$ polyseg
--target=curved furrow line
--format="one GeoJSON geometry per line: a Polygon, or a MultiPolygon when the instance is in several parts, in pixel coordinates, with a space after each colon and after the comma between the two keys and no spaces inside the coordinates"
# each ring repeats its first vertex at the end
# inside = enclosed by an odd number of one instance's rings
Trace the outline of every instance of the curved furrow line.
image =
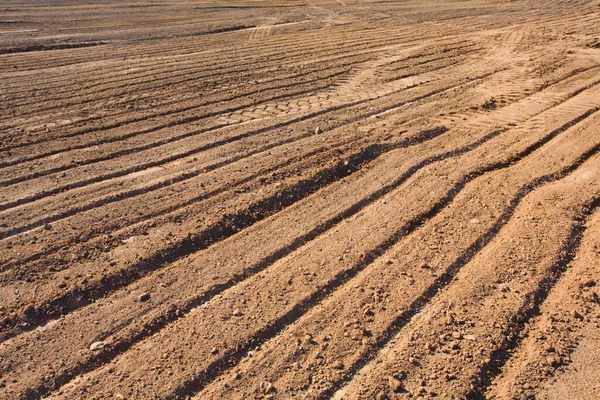
{"type": "MultiPolygon", "coordinates": [[[[456,271],[478,253],[498,234],[499,229],[509,223],[515,209],[529,189],[533,190],[555,179],[561,179],[570,174],[593,156],[589,146],[581,145],[581,152],[572,155],[564,147],[565,139],[561,139],[527,159],[469,183],[460,196],[441,213],[385,253],[387,260],[382,258],[330,296],[325,301],[268,343],[261,346],[259,352],[220,378],[198,394],[198,398],[230,398],[236,393],[251,397],[262,382],[268,382],[287,393],[311,393],[310,398],[341,398],[346,391],[336,392],[360,371],[374,359],[422,309],[450,280],[449,271],[456,271]],[[558,156],[568,156],[556,163],[549,163],[545,155],[555,149],[562,151],[558,156]],[[468,221],[475,215],[483,220],[474,225],[468,221]],[[448,242],[442,233],[453,232],[453,240],[448,242]],[[284,366],[297,365],[302,367],[285,370],[284,366]],[[485,202],[473,201],[480,196],[486,198],[485,202]],[[474,226],[465,231],[464,224],[474,226]],[[336,361],[341,363],[339,368],[335,366],[336,361]],[[528,171],[521,175],[520,170],[528,171]]],[[[579,140],[577,132],[570,132],[568,138],[572,143],[579,140]]],[[[359,398],[375,398],[375,393],[360,393],[359,398]]],[[[398,368],[380,368],[385,373],[393,374],[398,368]]],[[[594,152],[598,154],[597,144],[594,152]]]]}
{"type": "MultiPolygon", "coordinates": [[[[6,210],[66,191],[122,176],[184,158],[200,152],[264,133],[269,131],[312,119],[329,113],[346,109],[374,101],[373,99],[367,98],[330,107],[268,126],[249,131],[196,147],[183,152],[118,171],[102,175],[46,190],[12,201],[0,204],[0,211],[6,210]]],[[[404,104],[418,102],[454,88],[465,85],[465,82],[444,87],[413,98],[375,112],[371,111],[365,114],[359,114],[347,119],[342,123],[331,128],[336,128],[366,118],[370,115],[383,111],[387,108],[396,108],[404,104]]],[[[393,91],[374,100],[386,98],[405,90],[418,87],[418,85],[393,91]]],[[[488,73],[468,79],[467,83],[472,83],[490,76],[494,73],[488,73]]],[[[214,128],[207,128],[183,134],[187,136],[196,135],[214,130],[214,128]]],[[[17,228],[1,233],[0,238],[5,238],[17,234],[17,228]]],[[[141,147],[155,148],[154,143],[141,147]]],[[[19,233],[34,227],[28,228],[19,228],[19,233]]],[[[306,133],[301,137],[305,137],[313,133],[306,133]]],[[[126,154],[132,154],[128,149],[126,154]]]]}
{"type": "MultiPolygon", "coordinates": [[[[493,137],[500,133],[500,131],[495,131],[483,138],[481,143],[479,142],[475,144],[475,147],[479,145],[484,141],[488,140],[493,137]]],[[[452,156],[458,153],[453,152],[449,152],[440,156],[438,156],[443,158],[452,156]]],[[[417,166],[410,171],[409,170],[409,175],[413,173],[419,168],[421,167],[421,165],[417,165],[417,166]]],[[[460,152],[468,151],[471,147],[465,147],[458,150],[460,152]]],[[[426,161],[429,162],[434,162],[438,159],[435,157],[428,160],[426,161]]],[[[399,184],[402,182],[400,181],[396,181],[395,184],[399,184]]]]}
{"type": "MultiPolygon", "coordinates": [[[[119,72],[107,72],[103,74],[93,74],[93,78],[101,82],[96,84],[87,81],[86,89],[118,83],[126,83],[130,85],[132,80],[142,79],[151,77],[153,79],[144,79],[144,83],[160,81],[167,77],[189,76],[189,72],[201,69],[200,73],[219,71],[223,74],[229,74],[242,71],[240,67],[254,66],[263,59],[273,66],[283,60],[294,61],[295,54],[286,54],[286,56],[274,57],[281,55],[281,48],[277,48],[270,54],[261,54],[257,60],[256,50],[251,51],[252,58],[246,60],[237,56],[230,59],[224,58],[212,59],[205,63],[198,64],[197,60],[193,59],[168,63],[169,68],[156,69],[156,66],[165,66],[162,62],[146,66],[150,69],[147,74],[124,79],[107,80],[106,77],[119,72]],[[216,63],[230,65],[230,68],[239,68],[236,70],[224,69],[216,63]],[[176,68],[184,64],[194,64],[189,68],[176,68]],[[162,70],[166,71],[161,75],[162,70]]],[[[349,42],[353,46],[347,47],[341,46],[339,42],[333,39],[329,42],[316,44],[312,42],[305,48],[295,46],[294,50],[297,54],[296,59],[309,54],[314,57],[321,54],[330,56],[332,55],[350,53],[357,50],[365,49],[364,45],[372,45],[373,43],[367,39],[349,42]],[[339,50],[333,52],[330,50],[339,50]],[[330,47],[323,47],[325,45],[330,47]]],[[[402,36],[397,34],[393,37],[398,40],[410,38],[410,34],[402,36]]],[[[406,47],[412,43],[419,43],[413,39],[400,43],[406,47]]],[[[59,86],[64,90],[52,93],[67,93],[68,86],[59,86]]],[[[60,98],[51,98],[46,100],[60,100],[60,98]]],[[[23,93],[29,95],[29,89],[23,93]]],[[[93,92],[89,94],[96,94],[101,92],[93,92]]],[[[46,87],[41,90],[50,90],[46,87]]],[[[246,67],[243,71],[249,71],[246,67]]],[[[79,84],[76,82],[71,85],[79,84]]]]}
{"type": "MultiPolygon", "coordinates": [[[[28,259],[24,261],[30,260],[28,261],[33,261],[34,259],[38,259],[41,255],[43,253],[35,253],[38,255],[33,256],[32,260],[31,257],[27,258],[28,259]]],[[[585,87],[576,91],[566,98],[566,99],[579,93],[585,89],[585,87]]],[[[7,261],[6,266],[11,267],[12,263],[7,261]]],[[[590,85],[587,85],[590,87],[594,85],[594,84],[590,85]]],[[[539,112],[542,112],[544,110],[539,110],[539,112]]],[[[51,251],[51,247],[50,250],[48,251],[51,251]]]]}
{"type": "MultiPolygon", "coordinates": [[[[550,268],[531,293],[527,293],[522,306],[518,309],[502,332],[505,339],[497,348],[492,351],[489,357],[489,362],[485,363],[472,379],[472,388],[466,395],[466,399],[480,399],[484,397],[494,378],[498,375],[513,353],[521,344],[524,336],[520,334],[532,319],[540,314],[540,308],[548,296],[551,290],[557,283],[569,266],[576,258],[584,235],[587,229],[587,222],[600,207],[600,197],[597,196],[591,201],[581,207],[582,211],[570,228],[566,242],[562,249],[557,262],[550,268]]],[[[596,154],[600,147],[596,146],[596,154]]]]}
{"type": "MultiPolygon", "coordinates": [[[[65,148],[60,148],[38,153],[22,158],[1,163],[0,168],[16,165],[49,157],[75,150],[83,149],[102,144],[117,142],[165,129],[190,123],[232,112],[248,107],[248,104],[236,104],[224,109],[208,112],[199,115],[189,116],[148,128],[129,132],[123,135],[106,137],[95,139],[86,143],[72,145],[65,148]]],[[[347,73],[347,69],[331,73],[322,77],[318,77],[310,80],[281,85],[272,90],[302,88],[291,93],[273,95],[264,101],[272,101],[301,95],[329,88],[331,84],[324,84],[325,81],[347,73]],[[319,83],[319,85],[307,88],[301,86],[319,83]]],[[[55,138],[62,140],[84,134],[103,131],[128,125],[132,123],[145,121],[150,118],[164,117],[169,115],[187,112],[199,108],[222,103],[222,101],[216,100],[184,108],[172,112],[168,111],[150,116],[146,115],[128,120],[116,122],[105,126],[92,127],[55,138]]],[[[12,151],[18,148],[47,143],[43,138],[34,142],[15,145],[1,151],[12,151]]],[[[237,96],[225,101],[235,102],[243,97],[237,96]]]]}
{"type": "MultiPolygon", "coordinates": [[[[29,262],[39,258],[39,257],[44,256],[42,255],[46,253],[36,253],[36,254],[32,256],[28,256],[25,260],[20,260],[24,262],[29,262]]],[[[8,267],[6,268],[12,268],[16,266],[17,265],[13,265],[13,263],[7,260],[6,266],[8,267]]],[[[52,251],[53,247],[51,245],[49,248],[49,251],[52,251]]]]}
{"type": "MultiPolygon", "coordinates": [[[[240,73],[248,73],[248,66],[256,66],[257,60],[250,60],[247,65],[236,63],[230,64],[236,69],[223,70],[223,66],[217,66],[199,71],[198,74],[192,76],[186,71],[175,73],[165,75],[171,78],[184,77],[178,82],[176,79],[175,83],[183,83],[193,81],[200,79],[233,76],[240,73]]],[[[110,87],[87,94],[85,95],[90,97],[85,101],[79,98],[75,102],[39,108],[35,108],[31,113],[38,113],[44,111],[50,111],[59,107],[74,106],[80,106],[87,103],[121,95],[126,92],[110,93],[105,96],[99,96],[99,94],[122,88],[128,93],[139,88],[126,80],[118,81],[121,85],[115,88],[110,87]]],[[[378,43],[387,45],[394,44],[387,39],[374,43],[365,39],[362,49],[357,44],[351,47],[359,47],[357,50],[335,47],[335,49],[340,51],[323,50],[318,53],[309,53],[314,57],[320,54],[327,55],[327,59],[337,60],[349,57],[357,57],[365,54],[365,52],[372,53],[378,49],[373,49],[373,45],[378,43]]],[[[269,63],[261,69],[260,73],[269,72],[269,67],[271,72],[277,71],[280,66],[306,65],[306,58],[296,62],[291,56],[287,54],[279,57],[271,57],[267,59],[269,63]]],[[[153,79],[140,81],[139,85],[146,85],[153,82],[160,82],[155,88],[168,87],[174,82],[164,83],[164,76],[156,76],[152,73],[153,79]]],[[[397,39],[401,45],[406,46],[402,39],[406,37],[401,37],[397,39]]],[[[51,98],[44,101],[60,100],[60,98],[55,99],[51,98]]],[[[190,67],[191,70],[197,70],[198,66],[190,67]]],[[[27,114],[20,113],[20,116],[27,116],[27,114]]],[[[297,57],[301,58],[303,54],[301,54],[297,57]]],[[[39,100],[33,101],[38,104],[39,100]]]]}
{"type": "MultiPolygon", "coordinates": [[[[229,279],[223,282],[209,286],[204,292],[180,303],[173,303],[166,312],[155,315],[150,319],[142,319],[143,323],[141,327],[135,326],[127,336],[113,346],[111,350],[87,359],[84,363],[71,367],[68,372],[55,377],[54,384],[60,386],[66,384],[72,376],[82,374],[100,366],[141,340],[157,332],[198,306],[238,283],[256,274],[275,261],[284,257],[325,232],[344,220],[357,213],[368,204],[372,203],[392,189],[391,187],[383,187],[348,208],[342,210],[330,219],[307,231],[282,247],[277,248],[253,265],[235,274],[229,279]]],[[[446,132],[446,128],[438,127],[397,142],[383,145],[372,145],[351,157],[347,163],[343,163],[346,170],[345,177],[354,174],[384,154],[396,149],[407,148],[433,139],[446,132]]],[[[45,394],[52,388],[40,386],[35,389],[39,394],[45,394]]],[[[109,333],[113,335],[124,327],[120,326],[114,331],[109,333]]],[[[140,325],[139,321],[133,325],[140,325]]]]}
{"type": "MultiPolygon", "coordinates": [[[[273,320],[268,321],[264,326],[257,326],[250,336],[237,343],[235,347],[227,349],[214,358],[201,370],[197,370],[191,378],[177,384],[177,386],[167,390],[165,396],[185,397],[198,391],[222,372],[238,362],[247,351],[275,337],[286,327],[298,319],[314,306],[369,265],[405,236],[413,231],[433,217],[449,204],[466,185],[470,181],[478,177],[495,170],[507,167],[532,153],[561,133],[598,111],[598,107],[590,110],[544,136],[513,156],[501,162],[492,163],[474,170],[461,178],[444,196],[431,207],[406,222],[390,236],[374,248],[363,253],[357,262],[347,268],[334,273],[331,277],[324,276],[323,284],[318,284],[314,291],[297,301],[286,310],[282,310],[282,314],[273,316],[273,320]]],[[[218,301],[226,301],[225,298],[218,301]]]]}
{"type": "MultiPolygon", "coordinates": [[[[451,283],[464,266],[472,260],[492,241],[497,237],[500,232],[511,220],[518,207],[527,196],[540,187],[560,180],[567,177],[589,160],[600,154],[600,144],[596,144],[582,155],[572,164],[558,171],[537,178],[519,189],[518,193],[508,202],[508,206],[496,220],[492,226],[466,249],[461,256],[454,261],[426,290],[401,313],[393,321],[371,347],[350,366],[346,375],[317,397],[321,399],[331,398],[350,381],[378,355],[378,351],[386,347],[413,318],[418,315],[439,292],[451,283]]],[[[481,391],[477,389],[469,398],[479,399],[484,397],[481,391]]],[[[479,378],[488,376],[492,378],[493,374],[485,375],[491,371],[484,368],[479,378]]],[[[496,359],[492,354],[491,359],[496,359]]],[[[483,388],[483,385],[476,387],[483,388]]]]}

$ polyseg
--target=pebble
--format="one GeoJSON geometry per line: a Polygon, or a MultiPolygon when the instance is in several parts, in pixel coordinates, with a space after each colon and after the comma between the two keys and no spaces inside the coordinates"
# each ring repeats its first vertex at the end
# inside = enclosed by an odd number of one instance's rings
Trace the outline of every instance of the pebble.
{"type": "Polygon", "coordinates": [[[340,370],[344,369],[344,365],[341,361],[337,361],[331,366],[335,369],[340,370]]]}
{"type": "Polygon", "coordinates": [[[214,347],[210,350],[211,354],[215,355],[218,354],[219,351],[218,348],[214,347]]]}
{"type": "Polygon", "coordinates": [[[321,134],[323,132],[321,128],[318,126],[317,126],[314,131],[316,135],[317,134],[321,134]]]}
{"type": "Polygon", "coordinates": [[[469,334],[470,335],[466,335],[465,334],[464,339],[472,341],[476,341],[477,340],[476,336],[469,334]]]}
{"type": "Polygon", "coordinates": [[[105,343],[101,341],[99,341],[91,344],[89,348],[92,351],[97,351],[101,350],[105,347],[105,343]]]}
{"type": "Polygon", "coordinates": [[[243,315],[241,311],[241,310],[236,308],[237,309],[234,309],[232,314],[234,315],[232,316],[241,316],[243,315]]]}
{"type": "Polygon", "coordinates": [[[146,293],[143,293],[138,296],[138,301],[142,302],[146,302],[146,301],[150,300],[150,294],[146,293]]]}
{"type": "Polygon", "coordinates": [[[393,376],[388,376],[388,384],[391,390],[395,393],[397,393],[401,391],[402,390],[402,386],[400,380],[393,376]]]}
{"type": "Polygon", "coordinates": [[[273,386],[270,382],[264,381],[260,384],[260,388],[263,393],[264,394],[268,394],[274,391],[275,388],[273,386]]]}
{"type": "Polygon", "coordinates": [[[555,355],[554,355],[546,357],[546,359],[547,363],[551,365],[553,367],[557,367],[559,366],[561,361],[560,358],[555,355]]]}
{"type": "Polygon", "coordinates": [[[52,229],[52,225],[48,223],[47,222],[44,226],[45,231],[46,230],[50,230],[52,229]]]}

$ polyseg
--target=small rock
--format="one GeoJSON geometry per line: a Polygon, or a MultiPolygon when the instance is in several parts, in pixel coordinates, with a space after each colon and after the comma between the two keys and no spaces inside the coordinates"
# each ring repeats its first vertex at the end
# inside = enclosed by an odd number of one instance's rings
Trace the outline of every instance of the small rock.
{"type": "Polygon", "coordinates": [[[476,218],[474,218],[469,221],[472,224],[479,224],[480,222],[480,220],[476,218]]]}
{"type": "Polygon", "coordinates": [[[556,351],[556,349],[551,345],[549,344],[544,347],[544,350],[549,353],[555,353],[556,351]]]}
{"type": "Polygon", "coordinates": [[[240,309],[236,308],[235,310],[234,308],[232,315],[235,316],[242,316],[243,314],[240,309]]]}
{"type": "Polygon", "coordinates": [[[560,365],[561,361],[559,357],[555,355],[553,355],[546,357],[546,359],[547,363],[553,367],[557,367],[560,365]]]}
{"type": "Polygon", "coordinates": [[[269,382],[265,381],[264,381],[260,384],[260,388],[263,394],[268,394],[274,392],[275,390],[274,386],[269,382]]]}
{"type": "Polygon", "coordinates": [[[44,226],[45,231],[46,230],[50,230],[52,229],[52,225],[48,223],[47,222],[44,226]]]}
{"type": "Polygon", "coordinates": [[[445,377],[446,381],[450,381],[455,380],[457,379],[456,375],[452,373],[447,373],[445,377]]]}
{"type": "Polygon", "coordinates": [[[105,343],[101,341],[99,341],[91,344],[89,348],[92,351],[98,351],[102,350],[105,346],[105,343]]]}
{"type": "Polygon", "coordinates": [[[388,384],[393,393],[397,393],[401,391],[403,389],[400,380],[393,376],[388,376],[388,384]]]}
{"type": "Polygon", "coordinates": [[[80,242],[87,242],[89,239],[89,235],[85,234],[84,234],[80,236],[79,239],[80,242]]]}
{"type": "Polygon", "coordinates": [[[580,320],[583,320],[584,318],[580,313],[574,310],[572,314],[573,318],[580,320]]]}
{"type": "Polygon", "coordinates": [[[138,296],[138,301],[142,302],[146,302],[146,301],[150,300],[150,294],[146,293],[143,293],[138,296]]]}
{"type": "Polygon", "coordinates": [[[215,355],[218,354],[219,351],[218,348],[214,347],[210,350],[211,354],[215,355]]]}
{"type": "Polygon", "coordinates": [[[321,134],[323,132],[321,128],[318,126],[317,126],[314,131],[315,134],[321,134]]]}
{"type": "Polygon", "coordinates": [[[453,331],[452,333],[452,337],[455,339],[461,339],[462,337],[461,333],[457,331],[453,331]]]}
{"type": "Polygon", "coordinates": [[[468,335],[464,335],[463,339],[464,338],[466,340],[475,341],[477,340],[476,336],[470,334],[468,335]]]}
{"type": "Polygon", "coordinates": [[[335,369],[340,370],[344,369],[344,365],[343,362],[339,361],[337,361],[331,366],[335,369]]]}
{"type": "Polygon", "coordinates": [[[587,279],[582,281],[582,286],[585,287],[593,287],[597,284],[596,283],[593,279],[587,279]]]}

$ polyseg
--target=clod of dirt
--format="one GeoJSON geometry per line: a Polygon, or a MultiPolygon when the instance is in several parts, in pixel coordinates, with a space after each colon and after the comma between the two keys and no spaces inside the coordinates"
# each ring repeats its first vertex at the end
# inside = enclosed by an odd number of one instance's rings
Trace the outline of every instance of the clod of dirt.
{"type": "Polygon", "coordinates": [[[260,388],[263,394],[268,394],[274,392],[275,390],[274,386],[269,382],[265,381],[263,381],[260,386],[260,388]]]}
{"type": "Polygon", "coordinates": [[[92,351],[98,351],[102,350],[105,346],[105,343],[101,341],[99,341],[91,344],[89,348],[92,351]]]}
{"type": "Polygon", "coordinates": [[[497,100],[493,97],[483,103],[481,107],[486,110],[492,110],[497,108],[497,100]]]}
{"type": "Polygon", "coordinates": [[[150,294],[146,293],[143,293],[138,296],[138,301],[143,302],[149,301],[150,299],[150,294]]]}
{"type": "Polygon", "coordinates": [[[393,376],[389,376],[388,379],[388,384],[392,392],[397,393],[401,392],[403,389],[401,382],[399,379],[393,376]]]}

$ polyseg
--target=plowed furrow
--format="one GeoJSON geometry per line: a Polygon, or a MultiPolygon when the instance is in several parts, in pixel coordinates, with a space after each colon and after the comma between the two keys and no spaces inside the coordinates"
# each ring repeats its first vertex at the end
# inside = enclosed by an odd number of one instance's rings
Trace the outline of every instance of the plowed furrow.
{"type": "Polygon", "coordinates": [[[585,229],[579,249],[572,261],[557,283],[550,291],[547,299],[542,303],[533,319],[521,334],[521,344],[513,351],[491,389],[486,392],[486,396],[499,398],[554,397],[593,398],[598,392],[594,382],[585,378],[589,374],[593,374],[598,365],[595,349],[598,337],[595,333],[597,326],[598,299],[597,283],[600,278],[598,270],[594,266],[598,257],[600,214],[596,212],[591,214],[586,225],[579,226],[579,229],[585,229]]]}
{"type": "MultiPolygon", "coordinates": [[[[365,60],[358,55],[343,53],[342,58],[338,57],[332,60],[322,59],[318,61],[322,69],[324,63],[331,62],[334,60],[338,60],[341,67],[347,67],[353,64],[352,59],[365,60]]],[[[41,143],[49,140],[46,136],[36,140],[32,140],[19,144],[13,144],[11,148],[13,149],[17,146],[29,146],[35,143],[41,143]]],[[[61,133],[59,137],[63,138],[77,136],[84,133],[88,133],[88,130],[84,129],[85,130],[65,134],[61,133]]],[[[170,111],[165,114],[150,115],[146,117],[154,117],[162,115],[168,115],[178,111],[178,110],[170,111]]],[[[187,106],[179,111],[188,111],[194,109],[194,106],[187,106]]],[[[369,50],[369,53],[375,53],[379,50],[375,49],[376,50],[369,50]]],[[[172,79],[170,82],[164,85],[172,85],[172,79]]],[[[195,78],[189,77],[190,81],[195,78]]],[[[97,95],[94,100],[98,101],[97,95]]],[[[238,73],[246,70],[239,70],[238,73]]],[[[407,44],[403,44],[402,46],[407,46],[407,44]]],[[[304,61],[302,62],[305,64],[308,62],[304,61]]],[[[121,121],[121,125],[125,123],[121,121]]],[[[129,90],[133,89],[128,87],[129,90]]]]}
{"type": "Polygon", "coordinates": [[[377,360],[362,371],[347,389],[339,393],[340,397],[371,396],[379,392],[392,394],[394,390],[419,395],[441,395],[457,398],[482,398],[487,376],[492,377],[494,373],[490,366],[501,364],[510,350],[509,344],[517,341],[524,321],[534,314],[540,300],[539,293],[545,293],[560,274],[566,260],[573,256],[573,239],[581,234],[580,213],[586,216],[597,202],[594,192],[598,187],[596,176],[598,169],[598,145],[583,155],[595,154],[575,174],[573,179],[568,178],[535,192],[516,208],[514,218],[488,245],[488,250],[469,258],[468,262],[449,283],[448,287],[420,314],[414,318],[394,341],[377,356],[377,360]],[[559,203],[552,207],[541,207],[541,202],[551,198],[559,203]],[[395,376],[399,386],[390,388],[389,380],[395,376]],[[462,299],[454,303],[451,298],[462,299]],[[479,317],[476,324],[473,315],[479,317]],[[447,363],[448,358],[456,362],[447,363]]]}
{"type": "MultiPolygon", "coordinates": [[[[454,202],[428,223],[389,249],[385,255],[296,323],[270,342],[266,343],[252,359],[245,359],[231,372],[221,377],[199,394],[198,398],[229,398],[258,395],[262,382],[269,382],[277,388],[283,388],[295,397],[328,398],[369,361],[445,286],[449,284],[457,273],[488,243],[494,239],[511,218],[520,203],[533,189],[565,177],[599,152],[600,143],[587,150],[583,144],[575,151],[566,149],[565,143],[576,143],[581,137],[574,132],[570,136],[548,146],[552,147],[507,168],[479,178],[468,184],[454,202]],[[487,192],[500,193],[498,197],[484,203],[475,200],[487,192]],[[442,233],[455,230],[465,231],[453,236],[452,242],[447,241],[442,233]],[[552,162],[547,162],[546,151],[556,156],[552,162]],[[474,215],[480,220],[475,224],[468,222],[474,215]],[[299,366],[286,371],[285,365],[299,366]],[[464,225],[474,228],[465,230],[464,225]]],[[[397,370],[386,370],[392,376],[397,370]]],[[[366,397],[372,397],[377,393],[369,393],[366,397]]]]}
{"type": "MultiPolygon", "coordinates": [[[[521,110],[526,109],[531,112],[535,115],[535,114],[544,110],[544,109],[552,104],[544,105],[544,102],[538,103],[536,99],[532,98],[527,100],[524,104],[531,103],[525,108],[519,104],[515,104],[515,110],[521,110]],[[532,102],[528,101],[532,99],[532,102]]],[[[509,117],[504,123],[509,123],[510,121],[514,121],[515,114],[511,114],[511,112],[508,107],[505,114],[509,117]]],[[[493,132],[491,135],[485,136],[483,140],[489,139],[498,133],[493,132]]],[[[454,151],[450,151],[445,155],[450,156],[456,153],[454,151]]],[[[12,263],[8,262],[6,265],[12,268],[16,267],[16,265],[11,266],[12,263]]],[[[467,150],[471,147],[467,146],[464,150],[458,150],[458,152],[467,150]]],[[[434,161],[438,158],[432,157],[429,161],[434,161]]],[[[458,135],[465,135],[459,130],[458,135]]],[[[464,136],[468,137],[473,134],[468,134],[464,136]]],[[[116,220],[120,220],[120,218],[116,218],[116,220]]],[[[59,229],[57,226],[56,228],[58,231],[59,229]]],[[[23,259],[22,255],[20,259],[23,259]]],[[[478,125],[476,123],[475,127],[478,125]]],[[[89,234],[94,234],[90,232],[89,234]]],[[[501,111],[504,112],[504,110],[501,111]]]]}
{"type": "MultiPolygon", "coordinates": [[[[105,369],[99,370],[102,375],[101,383],[92,389],[99,392],[105,387],[115,388],[118,382],[113,382],[113,376],[119,376],[120,365],[127,369],[127,360],[133,357],[153,361],[135,371],[126,371],[130,377],[162,363],[161,358],[148,354],[141,356],[149,347],[163,348],[157,353],[165,352],[169,346],[167,339],[172,332],[192,332],[205,338],[202,347],[208,349],[206,339],[222,350],[216,354],[196,353],[202,350],[193,344],[186,354],[181,354],[180,363],[194,362],[196,373],[176,386],[172,380],[161,387],[157,386],[146,389],[162,396],[169,395],[184,396],[201,388],[203,384],[215,377],[219,370],[239,359],[249,349],[275,335],[322,299],[372,262],[404,236],[432,217],[449,203],[468,181],[489,171],[507,166],[532,152],[578,121],[586,118],[588,113],[548,134],[516,154],[512,159],[478,169],[458,179],[457,185],[438,201],[432,200],[431,208],[421,213],[417,209],[424,207],[422,203],[412,212],[417,212],[413,220],[409,211],[401,212],[390,206],[395,211],[381,211],[381,207],[370,207],[370,212],[364,212],[350,224],[364,227],[354,232],[364,232],[357,237],[347,238],[333,233],[317,240],[296,254],[291,255],[269,267],[263,275],[248,279],[207,304],[192,311],[188,317],[165,329],[149,340],[155,344],[132,348],[132,352],[119,357],[110,374],[105,374],[105,369]],[[249,331],[239,329],[230,343],[222,343],[221,338],[234,334],[227,328],[230,324],[218,317],[242,301],[245,315],[235,317],[237,327],[246,326],[249,331]],[[307,257],[315,246],[335,252],[352,249],[340,267],[329,255],[321,262],[302,262],[303,257],[307,257]],[[380,227],[378,231],[391,229],[393,234],[378,245],[377,242],[385,232],[364,237],[372,229],[364,229],[375,221],[386,221],[385,227],[380,227]],[[309,278],[301,278],[299,283],[297,271],[291,271],[287,264],[314,266],[309,278]],[[258,285],[264,288],[264,282],[269,282],[266,292],[259,293],[254,287],[258,285]],[[202,334],[203,326],[210,327],[210,333],[202,334]],[[372,219],[374,210],[379,211],[379,218],[372,219]],[[405,219],[404,223],[394,221],[394,217],[405,219]],[[281,295],[273,296],[277,293],[283,293],[286,297],[276,300],[281,295]],[[198,371],[200,359],[205,367],[198,371]],[[245,297],[242,293],[252,293],[252,298],[245,297]],[[265,301],[271,304],[268,310],[264,308],[265,301]],[[259,319],[266,325],[262,328],[258,324],[259,319]],[[315,288],[319,290],[306,292],[308,288],[315,288]],[[262,315],[256,313],[259,309],[264,310],[262,315]],[[369,250],[370,243],[377,245],[369,250]],[[391,227],[402,226],[397,230],[391,227]]],[[[411,178],[407,183],[416,197],[419,190],[430,192],[433,188],[415,184],[411,178]]],[[[392,195],[388,201],[397,206],[401,204],[392,195]]],[[[483,146],[481,152],[487,147],[492,147],[493,139],[488,146],[483,146]]],[[[405,192],[399,188],[396,193],[405,192]]],[[[476,160],[480,157],[470,157],[476,160]]]]}
{"type": "MultiPolygon", "coordinates": [[[[410,96],[421,85],[417,84],[407,89],[403,84],[400,89],[394,89],[372,99],[370,98],[346,102],[308,113],[279,123],[254,130],[246,130],[239,134],[234,131],[224,138],[218,139],[209,136],[206,138],[207,144],[194,147],[182,153],[178,153],[149,162],[142,163],[149,158],[153,158],[146,153],[136,154],[136,158],[128,157],[128,163],[134,165],[128,168],[96,176],[64,185],[56,186],[49,190],[43,190],[0,205],[0,210],[6,210],[69,190],[75,189],[162,165],[168,163],[188,157],[201,152],[239,141],[268,133],[277,134],[274,130],[311,120],[319,117],[324,118],[328,113],[331,120],[331,113],[347,110],[352,107],[359,109],[366,103],[381,99],[393,101],[390,96],[406,91],[406,97],[410,96]]],[[[464,83],[455,83],[403,101],[401,105],[423,100],[462,85],[464,83]]],[[[335,124],[328,123],[334,128],[362,119],[375,112],[371,111],[367,113],[363,113],[335,124]]],[[[142,146],[141,149],[134,149],[135,152],[146,151],[159,151],[153,149],[164,144],[160,142],[142,146]]],[[[215,127],[185,133],[186,139],[190,136],[215,130],[215,127]]],[[[490,75],[489,73],[469,79],[476,82],[490,75]]],[[[111,157],[105,164],[111,169],[115,167],[111,157]]],[[[382,107],[381,112],[388,108],[398,108],[399,104],[395,103],[392,107],[382,107]]],[[[312,134],[304,131],[299,138],[312,134]]],[[[120,153],[130,154],[132,150],[125,150],[120,153]]],[[[21,188],[17,193],[28,193],[21,188]]],[[[165,140],[166,142],[170,144],[173,140],[165,140]]],[[[283,142],[288,143],[289,139],[283,142]]],[[[122,163],[119,167],[123,167],[122,163]]]]}
{"type": "MultiPolygon", "coordinates": [[[[202,70],[198,74],[172,73],[168,74],[168,84],[163,77],[159,76],[150,80],[142,80],[138,83],[133,82],[121,84],[121,86],[104,88],[80,97],[76,102],[68,102],[46,107],[37,107],[31,112],[38,113],[50,111],[59,107],[82,106],[87,103],[94,102],[108,98],[113,98],[135,90],[144,89],[149,83],[158,82],[157,88],[168,87],[179,82],[173,79],[182,76],[181,83],[204,80],[217,83],[219,79],[225,79],[241,73],[248,74],[250,65],[256,65],[258,61],[254,60],[245,65],[232,64],[238,68],[228,71],[223,71],[222,67],[213,68],[216,72],[210,73],[211,69],[202,70]],[[120,92],[115,92],[119,87],[124,89],[120,92]]],[[[332,48],[316,54],[311,53],[312,57],[321,63],[355,58],[378,52],[377,48],[373,49],[373,40],[365,41],[362,49],[349,48],[332,52],[332,48]],[[325,58],[319,57],[320,53],[327,56],[325,58]]],[[[306,54],[301,54],[302,61],[290,62],[290,55],[266,58],[270,64],[264,65],[260,72],[262,74],[279,70],[282,66],[289,67],[296,67],[310,65],[311,60],[306,60],[306,54]]],[[[402,48],[407,45],[402,40],[405,36],[397,39],[402,48]]],[[[50,102],[61,99],[48,98],[43,100],[50,102]]],[[[385,42],[386,46],[392,45],[389,38],[385,42]]],[[[20,113],[24,118],[27,114],[20,113]]],[[[11,104],[11,106],[18,106],[18,104],[11,104]]],[[[66,100],[72,99],[69,95],[66,100]]]]}

